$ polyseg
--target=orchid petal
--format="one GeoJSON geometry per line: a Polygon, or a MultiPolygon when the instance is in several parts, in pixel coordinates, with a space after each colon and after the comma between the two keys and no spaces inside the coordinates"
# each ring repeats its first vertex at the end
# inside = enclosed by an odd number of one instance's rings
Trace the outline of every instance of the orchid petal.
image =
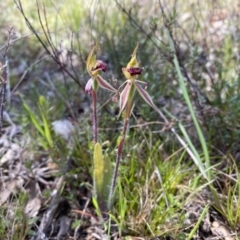
{"type": "Polygon", "coordinates": [[[148,83],[146,83],[146,82],[135,79],[135,84],[136,82],[144,85],[144,86],[145,91],[148,87],[148,83]]]}
{"type": "Polygon", "coordinates": [[[93,78],[89,79],[85,87],[85,90],[86,94],[91,94],[92,87],[93,83],[93,79],[91,79],[93,78]]]}
{"type": "Polygon", "coordinates": [[[147,91],[142,88],[137,82],[134,82],[134,84],[137,90],[145,102],[147,103],[156,110],[157,109],[154,103],[153,102],[152,98],[150,96],[147,92],[147,91]]]}
{"type": "Polygon", "coordinates": [[[119,106],[120,110],[119,115],[120,116],[124,109],[127,103],[130,99],[129,100],[130,94],[132,87],[134,87],[131,81],[127,81],[127,83],[120,95],[119,106]]]}
{"type": "Polygon", "coordinates": [[[98,76],[97,74],[96,79],[98,82],[101,88],[103,88],[113,92],[117,92],[117,90],[113,87],[105,80],[99,75],[98,76]]]}

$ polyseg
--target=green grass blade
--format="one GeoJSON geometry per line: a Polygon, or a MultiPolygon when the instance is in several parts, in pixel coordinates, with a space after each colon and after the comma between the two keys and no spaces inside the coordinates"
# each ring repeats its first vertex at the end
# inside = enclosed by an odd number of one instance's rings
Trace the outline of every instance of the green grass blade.
{"type": "Polygon", "coordinates": [[[183,125],[179,122],[179,128],[184,136],[184,137],[187,142],[187,143],[194,154],[195,158],[193,158],[194,162],[199,169],[202,174],[205,178],[207,178],[206,174],[206,170],[204,166],[200,156],[198,152],[192,142],[183,125]]]}
{"type": "Polygon", "coordinates": [[[48,143],[50,147],[53,147],[53,143],[52,138],[51,131],[49,123],[44,115],[44,114],[41,113],[42,121],[43,121],[44,133],[46,135],[44,135],[47,140],[48,143]]]}
{"type": "Polygon", "coordinates": [[[195,234],[198,229],[200,224],[207,213],[209,208],[209,205],[207,205],[203,210],[197,222],[192,230],[188,236],[186,240],[190,240],[192,239],[194,234],[195,234]]]}
{"type": "MultiPolygon", "coordinates": [[[[187,89],[185,85],[184,78],[181,71],[180,67],[175,51],[175,49],[173,41],[171,37],[168,29],[167,28],[168,37],[170,45],[170,47],[173,53],[173,60],[177,73],[179,81],[179,84],[183,94],[183,96],[190,112],[192,118],[198,135],[202,148],[206,164],[208,169],[210,169],[210,159],[208,150],[206,142],[199,124],[196,117],[191,101],[188,94],[187,89]]],[[[209,170],[207,172],[208,179],[211,180],[211,171],[209,170]]],[[[203,165],[202,161],[199,159],[201,161],[201,165],[203,165]]]]}
{"type": "Polygon", "coordinates": [[[35,115],[35,114],[24,101],[23,104],[23,105],[29,116],[32,122],[38,131],[42,136],[45,136],[44,131],[39,121],[35,115]]]}

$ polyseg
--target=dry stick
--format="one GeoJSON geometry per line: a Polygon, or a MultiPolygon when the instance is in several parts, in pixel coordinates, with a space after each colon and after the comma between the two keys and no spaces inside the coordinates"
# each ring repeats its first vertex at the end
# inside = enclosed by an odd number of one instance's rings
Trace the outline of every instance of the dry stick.
{"type": "MultiPolygon", "coordinates": [[[[67,73],[69,77],[73,79],[75,83],[77,83],[80,88],[84,90],[84,88],[76,77],[71,73],[69,71],[61,62],[58,58],[56,54],[56,52],[51,53],[48,48],[39,35],[31,24],[26,16],[24,11],[22,7],[21,1],[19,0],[14,0],[15,3],[18,9],[24,18],[25,21],[27,25],[32,32],[36,37],[43,47],[47,53],[48,54],[49,54],[54,61],[60,66],[61,70],[62,70],[67,73]]],[[[44,32],[44,29],[43,30],[44,32]]]]}
{"type": "Polygon", "coordinates": [[[142,33],[144,33],[145,36],[146,34],[147,40],[149,39],[154,45],[155,46],[160,50],[160,49],[156,42],[152,39],[151,34],[149,34],[145,31],[143,27],[138,24],[137,21],[135,21],[124,7],[122,7],[122,5],[116,0],[115,1],[115,2],[123,13],[125,13],[130,20],[137,26],[142,33]]]}
{"type": "Polygon", "coordinates": [[[51,37],[50,31],[48,27],[48,24],[46,16],[46,12],[44,2],[43,4],[43,8],[45,24],[46,24],[46,30],[43,24],[42,17],[41,18],[40,8],[38,4],[38,0],[37,2],[38,14],[38,18],[42,29],[46,38],[47,41],[52,51],[53,56],[57,59],[58,59],[57,52],[57,51],[52,42],[51,37]]]}
{"type": "MultiPolygon", "coordinates": [[[[38,11],[39,21],[40,21],[42,29],[43,29],[44,33],[45,36],[49,45],[52,50],[53,56],[54,54],[55,59],[57,59],[61,64],[60,66],[62,67],[63,65],[59,59],[58,52],[55,46],[54,46],[50,32],[51,32],[49,28],[47,19],[46,10],[44,2],[42,2],[43,8],[44,19],[46,27],[46,30],[44,27],[43,22],[41,18],[40,8],[37,1],[38,11]]],[[[76,75],[77,75],[74,68],[72,64],[71,64],[73,71],[76,77],[76,75]]],[[[64,71],[63,74],[64,76],[64,71]]],[[[72,48],[72,45],[71,46],[72,48]]],[[[66,81],[65,82],[66,84],[66,81]]],[[[73,115],[74,117],[74,114],[73,115]]]]}
{"type": "Polygon", "coordinates": [[[4,60],[5,65],[2,67],[1,65],[1,68],[3,68],[2,73],[1,79],[2,83],[1,96],[0,113],[0,138],[2,135],[3,119],[3,115],[6,99],[6,91],[7,75],[7,64],[8,64],[5,56],[4,58],[5,62],[4,60]]]}
{"type": "MultiPolygon", "coordinates": [[[[152,125],[161,125],[165,124],[165,122],[159,121],[152,121],[150,122],[146,122],[133,125],[131,125],[128,127],[129,129],[140,128],[140,129],[144,127],[146,127],[152,125]]],[[[123,127],[117,127],[113,128],[98,128],[99,130],[110,131],[123,130],[123,127]]],[[[159,131],[163,132],[165,128],[161,129],[163,130],[157,131],[155,132],[161,132],[159,131]]]]}
{"type": "Polygon", "coordinates": [[[1,96],[0,111],[0,137],[2,136],[3,118],[4,109],[6,100],[6,88],[8,76],[7,68],[8,66],[7,54],[11,45],[11,38],[13,33],[13,29],[11,27],[8,31],[8,36],[7,43],[5,47],[5,51],[3,54],[3,56],[4,66],[0,66],[0,73],[2,69],[2,73],[1,79],[2,83],[1,96]]]}
{"type": "Polygon", "coordinates": [[[67,108],[68,109],[69,109],[71,115],[72,113],[72,116],[74,116],[74,112],[72,106],[65,98],[57,89],[50,77],[48,73],[47,72],[44,74],[46,77],[46,79],[48,83],[49,84],[45,83],[46,85],[50,90],[55,92],[55,93],[59,98],[60,99],[64,102],[67,108]]]}
{"type": "MultiPolygon", "coordinates": [[[[180,68],[183,75],[186,79],[189,84],[190,84],[194,91],[196,96],[201,95],[208,104],[212,104],[211,103],[207,96],[198,88],[197,84],[193,83],[193,82],[189,76],[188,72],[184,64],[180,61],[179,62],[180,68]]],[[[171,21],[167,16],[163,6],[162,5],[161,1],[159,0],[159,5],[161,10],[163,21],[164,27],[168,30],[175,47],[176,51],[177,58],[180,59],[179,52],[179,47],[173,35],[171,27],[171,21]]],[[[202,108],[198,99],[196,102],[199,110],[202,114],[201,108],[202,110],[202,108]]],[[[183,32],[189,41],[190,43],[190,38],[186,32],[183,28],[181,28],[183,32]]],[[[174,64],[172,56],[170,57],[172,58],[168,58],[169,62],[174,66],[174,64]]]]}
{"type": "MultiPolygon", "coordinates": [[[[74,37],[72,32],[71,37],[71,42],[70,40],[71,44],[71,49],[70,50],[71,52],[69,58],[70,60],[70,64],[73,71],[76,77],[77,75],[77,73],[73,65],[73,55],[74,51],[73,42],[74,37]]],[[[84,61],[83,61],[84,63],[86,62],[84,61]]]]}
{"type": "Polygon", "coordinates": [[[42,57],[44,58],[39,59],[30,65],[23,73],[20,79],[15,85],[11,92],[10,98],[14,93],[15,93],[24,80],[29,70],[30,70],[36,65],[45,59],[49,57],[48,55],[46,56],[42,57]]]}
{"type": "MultiPolygon", "coordinates": [[[[39,21],[41,25],[41,27],[43,31],[47,41],[51,49],[53,55],[55,59],[57,59],[61,64],[61,66],[63,66],[62,62],[59,59],[58,52],[52,41],[51,35],[50,32],[48,25],[47,17],[46,14],[46,10],[44,2],[42,2],[43,6],[43,13],[46,29],[44,26],[43,21],[41,15],[40,8],[37,1],[38,15],[39,21]]],[[[63,71],[65,85],[66,87],[66,84],[65,75],[63,71]]],[[[68,89],[67,86],[66,89],[68,89]]]]}
{"type": "MultiPolygon", "coordinates": [[[[44,32],[48,42],[49,42],[50,48],[51,46],[53,53],[54,51],[54,53],[56,57],[56,53],[57,51],[54,45],[53,44],[52,39],[49,28],[46,14],[46,10],[45,6],[44,1],[42,1],[43,7],[44,18],[46,26],[46,30],[44,32]]],[[[40,17],[40,15],[41,17],[40,12],[38,12],[39,16],[40,17]]],[[[42,27],[43,29],[43,24],[42,27]]],[[[39,17],[39,21],[40,19],[39,17]]]]}

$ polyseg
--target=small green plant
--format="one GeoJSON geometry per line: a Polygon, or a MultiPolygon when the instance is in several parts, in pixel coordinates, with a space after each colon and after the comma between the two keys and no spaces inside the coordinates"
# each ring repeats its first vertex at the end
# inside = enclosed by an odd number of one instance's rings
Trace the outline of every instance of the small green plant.
{"type": "Polygon", "coordinates": [[[34,126],[37,130],[40,136],[40,139],[39,137],[42,146],[45,150],[52,149],[53,147],[53,142],[51,129],[51,125],[49,117],[49,113],[50,105],[48,101],[43,97],[45,96],[40,96],[39,99],[38,104],[38,108],[40,115],[41,116],[37,116],[35,112],[31,109],[27,103],[23,100],[23,105],[30,119],[34,126]]]}
{"type": "Polygon", "coordinates": [[[97,92],[99,86],[112,92],[116,93],[118,91],[111,86],[108,82],[101,77],[100,72],[106,70],[106,64],[100,60],[96,60],[96,55],[93,54],[96,49],[96,45],[91,51],[88,56],[86,64],[88,73],[91,77],[86,84],[85,91],[87,94],[91,94],[92,98],[93,116],[92,116],[94,149],[94,158],[93,165],[94,169],[93,173],[94,185],[94,189],[96,197],[99,207],[102,212],[107,212],[109,209],[109,192],[112,176],[112,166],[110,160],[105,156],[103,156],[101,144],[98,141],[98,132],[97,109],[97,92]]]}
{"type": "Polygon", "coordinates": [[[93,105],[93,116],[92,120],[93,124],[93,133],[94,143],[98,143],[98,133],[97,114],[97,93],[99,85],[100,87],[116,93],[118,91],[114,88],[105,80],[100,75],[101,71],[105,72],[107,67],[104,62],[100,60],[96,60],[96,55],[94,55],[94,51],[96,50],[96,45],[91,51],[88,56],[86,64],[87,66],[87,70],[89,74],[91,77],[88,81],[85,88],[85,92],[88,94],[91,94],[92,98],[93,105]]]}
{"type": "Polygon", "coordinates": [[[87,59],[87,71],[91,77],[88,81],[85,88],[86,93],[92,95],[93,107],[93,135],[95,147],[94,148],[94,187],[101,210],[105,211],[111,207],[117,179],[118,171],[123,149],[130,118],[133,106],[133,98],[136,89],[143,99],[151,106],[155,109],[155,106],[149,94],[139,84],[143,84],[147,87],[146,83],[135,79],[142,73],[143,69],[140,67],[136,57],[138,48],[138,43],[133,52],[131,59],[126,68],[122,68],[123,73],[127,79],[125,82],[120,88],[125,84],[124,90],[120,93],[119,105],[120,109],[119,117],[124,112],[124,123],[122,135],[120,142],[119,142],[113,176],[112,175],[111,163],[106,158],[104,160],[101,146],[98,142],[97,110],[97,91],[99,86],[113,92],[117,92],[115,88],[114,88],[101,77],[100,72],[106,70],[106,64],[99,60],[95,60],[97,56],[93,55],[96,47],[93,48],[87,59]],[[109,184],[111,180],[111,186],[109,184]]]}
{"type": "Polygon", "coordinates": [[[124,83],[120,88],[125,84],[124,88],[120,94],[119,106],[120,110],[119,117],[124,110],[124,121],[122,135],[121,139],[119,143],[117,153],[116,160],[116,164],[114,170],[110,193],[110,197],[112,200],[114,193],[118,172],[120,162],[124,145],[130,117],[133,109],[133,99],[136,89],[140,95],[151,107],[156,108],[151,98],[147,91],[140,86],[140,84],[147,86],[147,83],[136,79],[142,72],[144,70],[139,65],[137,58],[138,43],[134,50],[131,58],[126,68],[122,68],[123,73],[127,80],[124,83]]]}
{"type": "Polygon", "coordinates": [[[19,194],[17,202],[14,203],[9,200],[6,205],[2,205],[1,207],[0,214],[0,233],[1,239],[26,239],[30,231],[30,225],[36,221],[36,219],[29,219],[24,211],[24,206],[25,208],[27,198],[27,194],[25,193],[21,193],[19,194]],[[11,211],[9,207],[9,206],[11,206],[11,211]]]}

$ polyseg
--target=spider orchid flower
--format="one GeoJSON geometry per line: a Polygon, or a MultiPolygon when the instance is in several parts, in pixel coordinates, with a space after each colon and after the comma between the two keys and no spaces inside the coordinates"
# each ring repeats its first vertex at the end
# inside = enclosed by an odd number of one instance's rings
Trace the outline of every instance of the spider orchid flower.
{"type": "MultiPolygon", "coordinates": [[[[126,68],[122,68],[123,73],[127,79],[120,88],[124,85],[126,85],[120,94],[120,98],[119,105],[120,110],[119,117],[125,108],[126,109],[130,107],[132,102],[133,97],[136,89],[141,96],[144,100],[146,102],[155,109],[155,106],[150,96],[147,92],[140,84],[144,84],[146,89],[147,83],[137,80],[136,78],[142,73],[144,69],[140,67],[136,57],[137,52],[138,48],[138,43],[133,52],[131,59],[128,64],[126,68]]],[[[130,110],[129,108],[126,112],[128,119],[130,116],[130,110]]]]}
{"type": "Polygon", "coordinates": [[[90,94],[92,90],[97,91],[99,86],[102,88],[106,89],[113,92],[117,92],[117,90],[113,87],[105,80],[102,78],[101,73],[102,71],[105,72],[107,68],[107,66],[104,62],[100,60],[96,60],[96,55],[94,55],[94,51],[96,50],[96,45],[91,51],[88,56],[86,64],[87,66],[87,70],[89,74],[91,77],[88,81],[85,87],[85,92],[88,94],[90,94]]]}

